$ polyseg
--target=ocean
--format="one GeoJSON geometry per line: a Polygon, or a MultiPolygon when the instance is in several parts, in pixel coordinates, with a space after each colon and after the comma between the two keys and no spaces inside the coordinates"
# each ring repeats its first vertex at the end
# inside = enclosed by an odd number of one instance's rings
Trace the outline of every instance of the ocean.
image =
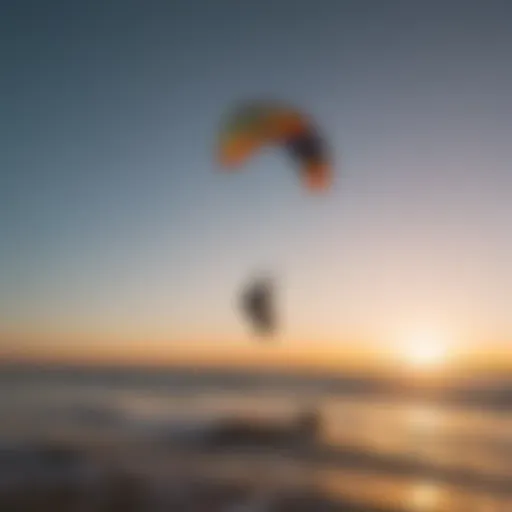
{"type": "MultiPolygon", "coordinates": [[[[327,377],[234,371],[176,370],[135,370],[9,367],[0,372],[0,493],[27,483],[27,471],[12,464],[13,454],[30,452],[31,447],[58,442],[86,446],[97,454],[96,462],[107,459],[144,475],[147,480],[171,482],[188,471],[205,478],[243,479],[276,492],[281,488],[315,491],[340,502],[369,508],[361,509],[415,512],[512,512],[512,407],[508,407],[512,389],[507,381],[466,383],[463,388],[434,394],[408,393],[398,387],[362,378],[327,377]],[[204,439],[229,418],[253,418],[270,423],[291,421],[299,411],[314,408],[322,414],[322,432],[313,445],[276,446],[205,448],[204,439]]],[[[147,504],[144,510],[158,510],[147,504]]]]}

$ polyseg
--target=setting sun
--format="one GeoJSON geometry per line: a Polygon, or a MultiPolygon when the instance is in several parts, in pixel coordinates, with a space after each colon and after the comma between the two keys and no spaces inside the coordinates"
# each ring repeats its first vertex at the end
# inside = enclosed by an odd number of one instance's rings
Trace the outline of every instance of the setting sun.
{"type": "Polygon", "coordinates": [[[404,345],[403,350],[403,358],[405,363],[410,367],[417,369],[425,369],[436,368],[442,365],[447,360],[447,347],[441,337],[430,333],[419,333],[408,339],[404,345]]]}

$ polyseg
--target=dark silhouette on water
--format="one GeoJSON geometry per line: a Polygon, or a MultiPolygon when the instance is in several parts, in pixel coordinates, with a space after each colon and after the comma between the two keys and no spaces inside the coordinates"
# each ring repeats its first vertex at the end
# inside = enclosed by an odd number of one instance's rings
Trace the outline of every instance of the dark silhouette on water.
{"type": "Polygon", "coordinates": [[[322,426],[321,418],[318,412],[312,408],[300,413],[293,422],[261,421],[255,419],[246,419],[236,418],[225,421],[207,437],[207,444],[212,447],[229,446],[248,446],[261,445],[269,447],[302,444],[308,444],[318,439],[322,426]]]}

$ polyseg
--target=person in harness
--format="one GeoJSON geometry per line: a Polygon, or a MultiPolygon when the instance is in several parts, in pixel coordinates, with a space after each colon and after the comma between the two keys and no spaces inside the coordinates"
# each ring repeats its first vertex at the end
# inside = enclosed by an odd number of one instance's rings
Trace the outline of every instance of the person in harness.
{"type": "Polygon", "coordinates": [[[252,325],[253,328],[256,333],[263,336],[269,336],[275,333],[277,329],[277,321],[274,300],[274,295],[275,291],[273,281],[269,278],[262,278],[252,281],[244,292],[242,298],[242,309],[252,325]]]}

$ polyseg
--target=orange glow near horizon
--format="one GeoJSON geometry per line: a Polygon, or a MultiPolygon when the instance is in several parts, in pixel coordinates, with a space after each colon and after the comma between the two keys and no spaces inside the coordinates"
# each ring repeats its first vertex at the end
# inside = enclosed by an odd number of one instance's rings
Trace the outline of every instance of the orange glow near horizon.
{"type": "Polygon", "coordinates": [[[185,339],[179,344],[176,339],[134,337],[130,338],[112,334],[103,338],[86,333],[81,334],[69,332],[57,335],[25,336],[3,333],[0,337],[0,361],[25,361],[30,362],[96,365],[115,365],[172,366],[274,368],[351,373],[363,372],[400,374],[404,371],[411,376],[439,376],[451,374],[454,370],[468,368],[472,370],[512,369],[512,353],[506,346],[474,350],[451,347],[442,337],[424,332],[409,335],[404,341],[392,343],[374,343],[367,341],[313,343],[307,340],[290,340],[260,341],[245,337],[238,339],[233,337],[227,340],[213,335],[208,342],[206,336],[200,340],[185,339]],[[1,343],[8,338],[10,343],[1,343]]]}

